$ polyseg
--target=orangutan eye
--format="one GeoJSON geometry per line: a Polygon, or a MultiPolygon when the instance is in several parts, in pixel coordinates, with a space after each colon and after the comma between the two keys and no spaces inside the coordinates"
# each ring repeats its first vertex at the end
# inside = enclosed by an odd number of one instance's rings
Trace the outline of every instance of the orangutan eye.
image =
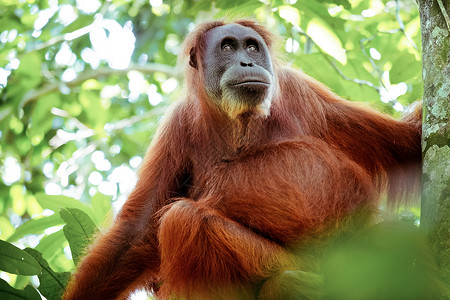
{"type": "Polygon", "coordinates": [[[230,51],[235,50],[235,46],[236,44],[234,40],[230,38],[226,38],[222,41],[221,45],[221,49],[224,51],[230,51]]]}
{"type": "Polygon", "coordinates": [[[259,50],[258,49],[255,45],[249,45],[247,48],[247,50],[251,52],[255,52],[259,50]]]}
{"type": "Polygon", "coordinates": [[[229,51],[233,50],[232,46],[228,44],[226,44],[222,46],[222,50],[229,51]]]}
{"type": "Polygon", "coordinates": [[[260,50],[259,44],[258,41],[252,38],[248,38],[245,42],[245,47],[246,51],[251,52],[259,52],[260,50]]]}

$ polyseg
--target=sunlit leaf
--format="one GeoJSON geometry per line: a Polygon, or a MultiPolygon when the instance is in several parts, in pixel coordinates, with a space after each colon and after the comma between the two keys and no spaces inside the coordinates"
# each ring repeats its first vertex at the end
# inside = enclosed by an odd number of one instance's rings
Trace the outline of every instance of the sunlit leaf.
{"type": "Polygon", "coordinates": [[[83,254],[84,249],[89,242],[93,235],[97,230],[96,225],[88,215],[82,211],[78,209],[65,208],[60,211],[61,218],[67,223],[63,229],[70,246],[74,262],[76,265],[80,258],[83,254]]]}
{"type": "Polygon", "coordinates": [[[23,215],[26,210],[26,203],[24,195],[25,189],[23,186],[24,185],[16,184],[12,186],[11,185],[10,194],[11,196],[14,201],[13,202],[13,211],[18,215],[23,215]]]}
{"type": "Polygon", "coordinates": [[[315,18],[309,22],[306,32],[311,39],[324,51],[335,58],[337,60],[344,65],[346,64],[347,60],[346,54],[344,49],[340,40],[330,27],[324,22],[321,19],[315,18]]]}
{"type": "Polygon", "coordinates": [[[300,15],[299,10],[291,6],[285,5],[282,6],[278,7],[278,9],[280,17],[286,20],[295,25],[300,25],[300,15]]]}
{"type": "Polygon", "coordinates": [[[23,14],[20,20],[21,20],[21,23],[27,26],[31,27],[35,24],[34,23],[38,17],[36,14],[23,14]]]}
{"type": "Polygon", "coordinates": [[[93,215],[93,219],[97,225],[101,225],[110,217],[111,207],[111,197],[98,192],[94,195],[92,199],[93,215]]]}
{"type": "Polygon", "coordinates": [[[319,2],[333,3],[337,5],[341,5],[346,9],[348,10],[352,8],[350,1],[346,0],[319,0],[319,2]]]}
{"type": "Polygon", "coordinates": [[[56,214],[55,215],[30,220],[17,227],[14,233],[8,239],[8,241],[15,241],[29,234],[38,234],[42,233],[45,229],[56,226],[62,225],[63,223],[62,219],[56,214]]]}
{"type": "Polygon", "coordinates": [[[27,194],[25,200],[26,198],[27,204],[27,213],[31,216],[37,215],[42,213],[43,210],[36,200],[36,198],[32,195],[27,194]]]}
{"type": "Polygon", "coordinates": [[[52,210],[58,213],[60,209],[66,207],[73,208],[77,208],[81,210],[86,211],[90,214],[92,214],[91,208],[79,201],[71,197],[60,195],[47,195],[43,193],[39,193],[35,195],[37,202],[44,208],[52,210]]]}
{"type": "Polygon", "coordinates": [[[10,222],[8,218],[4,217],[0,217],[0,226],[1,230],[0,235],[0,239],[5,239],[5,240],[14,232],[14,228],[10,222]]]}
{"type": "MultiPolygon", "coordinates": [[[[241,1],[234,1],[231,5],[227,6],[227,9],[220,9],[218,13],[213,17],[218,18],[238,18],[236,19],[242,18],[243,13],[244,14],[250,14],[254,15],[261,8],[265,9],[265,5],[260,2],[256,1],[249,1],[245,2],[241,1]]],[[[221,3],[220,1],[221,5],[223,5],[222,1],[221,3]]]]}
{"type": "Polygon", "coordinates": [[[66,239],[63,230],[59,230],[59,231],[43,237],[35,248],[36,250],[40,251],[43,255],[44,258],[50,258],[56,253],[61,250],[64,245],[64,242],[66,242],[66,239]]]}
{"type": "Polygon", "coordinates": [[[63,33],[69,33],[74,32],[74,31],[91,24],[93,21],[93,16],[89,15],[80,15],[76,20],[67,26],[66,26],[62,32],[63,33]]]}

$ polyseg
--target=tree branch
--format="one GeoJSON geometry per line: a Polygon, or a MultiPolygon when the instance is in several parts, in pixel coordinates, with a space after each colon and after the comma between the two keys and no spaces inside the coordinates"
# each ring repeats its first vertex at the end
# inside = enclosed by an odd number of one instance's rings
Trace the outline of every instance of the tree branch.
{"type": "Polygon", "coordinates": [[[68,33],[58,36],[52,38],[47,41],[40,44],[36,47],[29,52],[38,51],[64,41],[71,41],[78,38],[91,32],[94,27],[94,23],[91,24],[74,31],[70,33],[68,33]]]}
{"type": "Polygon", "coordinates": [[[324,58],[333,68],[344,80],[350,81],[357,84],[361,86],[365,85],[376,90],[378,94],[379,92],[380,94],[380,87],[376,86],[372,82],[355,78],[350,78],[343,73],[330,58],[328,54],[324,53],[320,47],[314,42],[312,38],[299,28],[297,28],[298,32],[302,35],[306,37],[308,42],[315,45],[318,50],[318,51],[324,58]]]}
{"type": "Polygon", "coordinates": [[[353,82],[361,86],[364,85],[365,85],[374,89],[378,92],[376,93],[380,93],[380,88],[372,83],[372,82],[355,78],[350,78],[345,75],[336,65],[327,55],[322,52],[321,52],[324,57],[328,62],[343,79],[349,81],[353,82]]]}
{"type": "Polygon", "coordinates": [[[96,15],[95,19],[92,23],[88,25],[78,29],[72,32],[60,35],[52,38],[47,41],[40,44],[35,48],[30,51],[30,52],[42,50],[43,49],[64,41],[71,41],[78,38],[91,32],[94,27],[96,22],[101,22],[107,11],[111,3],[111,0],[106,0],[100,10],[99,15],[96,15]]]}
{"type": "Polygon", "coordinates": [[[413,47],[414,49],[418,50],[418,48],[417,46],[411,38],[412,37],[409,37],[405,30],[405,26],[400,16],[400,8],[398,0],[396,0],[396,18],[399,25],[401,31],[404,35],[408,41],[413,47]]]}
{"type": "Polygon", "coordinates": [[[437,0],[438,3],[445,20],[448,30],[450,31],[450,19],[448,14],[446,10],[442,1],[443,0],[437,0]]]}
{"type": "Polygon", "coordinates": [[[102,77],[107,76],[114,74],[125,74],[131,71],[138,71],[147,74],[158,72],[164,73],[171,77],[179,77],[179,73],[177,71],[175,67],[170,66],[161,64],[154,63],[150,63],[145,65],[132,65],[127,68],[123,69],[100,68],[96,70],[89,71],[79,75],[78,77],[71,81],[67,82],[54,83],[46,85],[40,89],[36,90],[32,90],[25,94],[19,106],[20,110],[21,109],[30,102],[31,102],[46,94],[50,93],[57,90],[62,86],[72,87],[79,85],[85,81],[89,79],[102,77]]]}

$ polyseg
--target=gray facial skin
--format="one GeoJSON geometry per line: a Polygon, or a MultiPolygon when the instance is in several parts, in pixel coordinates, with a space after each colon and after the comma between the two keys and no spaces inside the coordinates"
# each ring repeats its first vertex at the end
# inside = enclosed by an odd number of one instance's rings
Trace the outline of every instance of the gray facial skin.
{"type": "Polygon", "coordinates": [[[273,69],[269,51],[263,39],[257,32],[250,28],[237,24],[230,24],[213,28],[206,33],[206,50],[203,62],[206,91],[229,115],[235,115],[248,110],[259,110],[264,114],[268,114],[272,98],[274,81],[273,69]]]}

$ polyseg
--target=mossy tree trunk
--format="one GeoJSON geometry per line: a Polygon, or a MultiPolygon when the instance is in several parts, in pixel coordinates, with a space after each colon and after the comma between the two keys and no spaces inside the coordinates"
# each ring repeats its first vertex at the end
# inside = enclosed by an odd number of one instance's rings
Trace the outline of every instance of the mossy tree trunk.
{"type": "Polygon", "coordinates": [[[450,0],[418,0],[419,4],[422,34],[423,76],[424,87],[423,104],[424,112],[423,135],[423,182],[422,203],[421,226],[428,235],[436,253],[442,277],[450,288],[450,146],[450,17],[450,0]]]}

